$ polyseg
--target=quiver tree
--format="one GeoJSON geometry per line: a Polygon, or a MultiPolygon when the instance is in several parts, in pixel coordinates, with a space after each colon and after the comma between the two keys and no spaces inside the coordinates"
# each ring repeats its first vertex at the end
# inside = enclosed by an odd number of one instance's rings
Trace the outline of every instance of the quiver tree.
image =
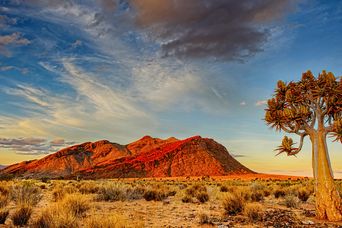
{"type": "Polygon", "coordinates": [[[312,164],[315,183],[316,209],[316,216],[320,219],[327,219],[331,221],[338,221],[342,220],[342,205],[340,196],[335,186],[327,146],[326,139],[328,135],[332,137],[334,141],[342,143],[342,81],[341,76],[338,80],[331,72],[328,73],[323,71],[316,79],[309,70],[308,72],[302,74],[302,79],[297,82],[292,82],[286,83],[282,81],[278,81],[276,90],[272,98],[268,100],[265,116],[265,120],[267,124],[278,131],[283,131],[287,133],[296,134],[299,136],[299,143],[297,147],[292,139],[286,136],[283,139],[281,145],[277,148],[278,154],[285,153],[289,156],[295,155],[301,151],[305,137],[308,137],[312,144],[312,164]]]}

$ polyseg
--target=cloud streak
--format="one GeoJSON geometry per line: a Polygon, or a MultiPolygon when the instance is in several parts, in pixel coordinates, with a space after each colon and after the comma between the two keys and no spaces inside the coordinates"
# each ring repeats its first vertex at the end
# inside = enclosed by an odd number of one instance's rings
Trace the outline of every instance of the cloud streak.
{"type": "Polygon", "coordinates": [[[46,139],[42,138],[34,138],[30,137],[28,138],[0,138],[0,148],[2,148],[12,150],[19,154],[28,155],[47,154],[53,152],[55,152],[64,147],[69,146],[75,143],[76,142],[67,142],[63,139],[56,139],[50,142],[46,139]]]}
{"type": "Polygon", "coordinates": [[[27,45],[31,42],[29,40],[23,37],[22,37],[21,33],[17,32],[14,32],[14,33],[6,35],[0,35],[0,54],[1,54],[8,57],[11,56],[11,52],[8,50],[8,46],[18,46],[27,45]]]}

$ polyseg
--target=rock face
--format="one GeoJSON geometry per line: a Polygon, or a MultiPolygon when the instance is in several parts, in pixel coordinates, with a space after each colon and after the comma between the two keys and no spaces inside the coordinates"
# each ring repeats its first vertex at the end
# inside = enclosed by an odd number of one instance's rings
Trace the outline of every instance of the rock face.
{"type": "Polygon", "coordinates": [[[234,159],[228,152],[225,147],[211,139],[201,137],[197,136],[182,140],[171,137],[165,140],[146,136],[139,140],[127,145],[121,145],[104,140],[92,143],[88,142],[63,149],[53,154],[47,156],[39,160],[27,161],[9,166],[0,171],[2,173],[19,175],[27,177],[40,177],[44,176],[53,177],[70,177],[81,176],[85,178],[109,178],[132,177],[166,177],[189,176],[206,176],[204,175],[216,176],[232,174],[241,174],[254,173],[234,159]]]}

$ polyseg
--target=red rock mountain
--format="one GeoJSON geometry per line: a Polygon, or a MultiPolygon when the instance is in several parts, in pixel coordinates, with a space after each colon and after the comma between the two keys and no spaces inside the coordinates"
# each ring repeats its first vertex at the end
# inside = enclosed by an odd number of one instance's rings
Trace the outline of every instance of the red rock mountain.
{"type": "Polygon", "coordinates": [[[121,145],[104,140],[92,143],[88,142],[63,149],[53,154],[47,156],[39,160],[27,161],[9,166],[0,171],[2,173],[20,175],[28,177],[40,177],[44,176],[53,177],[58,177],[62,176],[67,177],[81,176],[87,178],[107,178],[130,177],[165,177],[188,176],[206,176],[204,175],[216,176],[232,174],[241,174],[254,173],[234,159],[228,152],[225,147],[211,139],[197,136],[181,140],[172,137],[165,140],[146,136],[139,140],[127,145],[121,145]]]}

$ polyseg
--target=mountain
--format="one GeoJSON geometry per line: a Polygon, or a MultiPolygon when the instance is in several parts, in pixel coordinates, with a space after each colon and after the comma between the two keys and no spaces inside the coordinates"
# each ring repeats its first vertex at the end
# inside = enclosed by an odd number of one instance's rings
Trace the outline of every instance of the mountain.
{"type": "Polygon", "coordinates": [[[7,166],[1,165],[0,166],[0,170],[5,168],[7,166]]]}
{"type": "Polygon", "coordinates": [[[13,174],[28,177],[41,177],[45,176],[52,177],[65,177],[69,178],[77,176],[81,176],[84,178],[108,178],[131,177],[166,177],[189,176],[216,176],[232,174],[241,174],[254,173],[234,159],[228,152],[225,147],[211,139],[196,136],[182,140],[177,139],[173,137],[166,139],[153,138],[149,136],[144,137],[127,145],[122,145],[105,140],[94,142],[88,142],[63,149],[55,153],[38,160],[27,161],[9,166],[0,171],[0,173],[13,174]]]}

